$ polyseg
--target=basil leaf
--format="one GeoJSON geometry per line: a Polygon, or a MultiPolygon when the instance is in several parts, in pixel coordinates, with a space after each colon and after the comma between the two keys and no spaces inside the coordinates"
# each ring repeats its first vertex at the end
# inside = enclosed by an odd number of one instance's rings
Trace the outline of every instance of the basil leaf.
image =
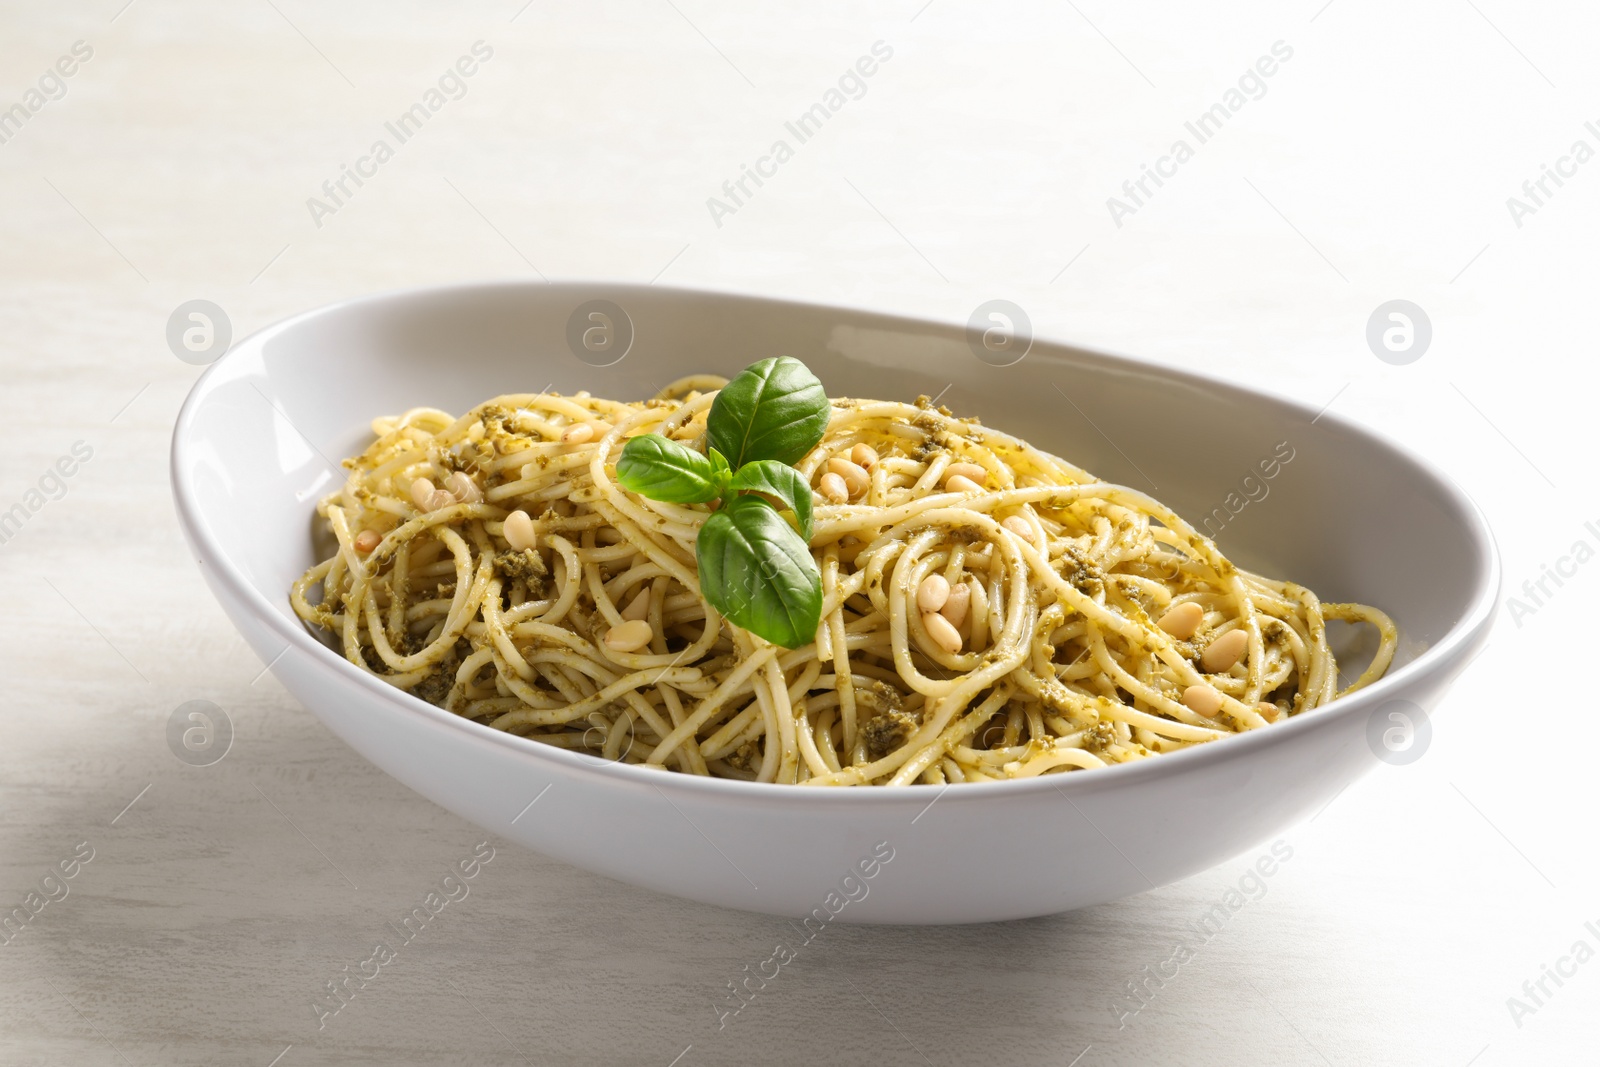
{"type": "Polygon", "coordinates": [[[785,356],[758,361],[745,369],[718,392],[707,419],[707,442],[721,452],[735,470],[752,461],[769,459],[791,464],[804,457],[821,439],[831,418],[831,406],[820,382],[801,361],[785,356]]]}
{"type": "Polygon", "coordinates": [[[626,489],[652,499],[681,504],[706,502],[721,496],[727,475],[727,465],[720,455],[707,456],[658,434],[647,434],[632,438],[626,443],[616,465],[618,483],[626,489]]]}
{"type": "Polygon", "coordinates": [[[793,467],[775,460],[761,460],[745,464],[733,476],[728,485],[728,492],[757,492],[776,496],[795,513],[802,539],[809,542],[813,532],[812,505],[812,492],[803,475],[793,467]]]}
{"type": "Polygon", "coordinates": [[[820,617],[822,594],[820,574],[805,542],[768,502],[758,496],[742,495],[730,498],[703,523],[695,544],[702,596],[728,620],[773,643],[790,649],[813,641],[820,617]]]}
{"type": "Polygon", "coordinates": [[[708,445],[708,453],[715,470],[714,479],[718,498],[728,495],[728,487],[733,477],[733,473],[722,453],[715,448],[708,445]]]}

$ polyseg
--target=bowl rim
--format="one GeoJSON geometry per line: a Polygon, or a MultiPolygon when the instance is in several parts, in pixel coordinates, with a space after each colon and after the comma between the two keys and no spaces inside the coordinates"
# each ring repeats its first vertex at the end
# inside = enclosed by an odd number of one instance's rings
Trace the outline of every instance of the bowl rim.
{"type": "MultiPolygon", "coordinates": [[[[189,473],[196,415],[226,374],[235,353],[310,320],[424,298],[438,299],[499,290],[621,294],[710,299],[799,311],[872,316],[893,324],[960,331],[965,323],[859,307],[708,288],[573,278],[550,281],[499,279],[394,288],[333,301],[269,323],[237,341],[195,379],[173,425],[168,469],[179,525],[201,565],[207,567],[232,596],[290,648],[304,652],[318,671],[347,671],[347,679],[393,709],[525,755],[535,767],[548,760],[551,771],[613,780],[618,786],[669,785],[694,793],[766,803],[783,796],[829,803],[899,804],[926,796],[934,787],[915,782],[910,789],[859,787],[827,789],[691,775],[667,769],[655,770],[563,749],[476,723],[400,690],[352,664],[315,637],[300,620],[286,617],[242,572],[203,520],[189,473]]],[[[1491,527],[1478,504],[1434,463],[1387,435],[1326,409],[1317,411],[1300,401],[1188,369],[1175,368],[1035,334],[1032,342],[1062,348],[1076,361],[1126,372],[1157,374],[1209,392],[1221,391],[1335,424],[1343,431],[1400,456],[1427,477],[1466,519],[1467,533],[1478,557],[1469,604],[1444,635],[1413,659],[1366,688],[1287,721],[1149,759],[1108,766],[1091,774],[1049,775],[992,782],[944,784],[928,804],[929,809],[953,785],[960,784],[953,802],[982,803],[1053,788],[1065,798],[1135,785],[1150,775],[1176,774],[1214,762],[1247,759],[1256,751],[1290,743],[1299,735],[1361,713],[1417,681],[1452,670],[1472,646],[1485,643],[1496,616],[1503,569],[1491,527]]]]}

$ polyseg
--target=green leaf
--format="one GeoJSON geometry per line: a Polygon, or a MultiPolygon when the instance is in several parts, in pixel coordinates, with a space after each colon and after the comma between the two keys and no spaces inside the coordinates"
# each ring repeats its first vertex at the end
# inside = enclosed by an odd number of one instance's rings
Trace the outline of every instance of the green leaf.
{"type": "Polygon", "coordinates": [[[805,456],[821,439],[831,418],[831,406],[820,382],[801,361],[786,356],[766,359],[750,365],[718,392],[707,419],[708,443],[721,452],[735,471],[748,462],[771,459],[790,465],[805,456]]]}
{"type": "Polygon", "coordinates": [[[647,434],[629,439],[616,465],[618,483],[626,489],[652,499],[681,504],[706,502],[721,496],[728,475],[727,462],[717,453],[707,456],[658,434],[647,434]]]}
{"type": "Polygon", "coordinates": [[[775,644],[794,649],[815,639],[822,601],[821,577],[809,550],[798,534],[767,501],[755,495],[732,496],[704,522],[695,543],[702,595],[728,620],[775,644]]]}
{"type": "Polygon", "coordinates": [[[714,481],[716,485],[718,498],[728,495],[730,483],[733,477],[733,472],[723,454],[713,447],[708,447],[708,453],[715,469],[714,481]]]}
{"type": "Polygon", "coordinates": [[[770,494],[779,498],[795,514],[802,539],[809,542],[813,532],[812,505],[812,492],[803,475],[793,467],[775,460],[760,460],[745,464],[731,477],[727,492],[754,492],[770,494]]]}

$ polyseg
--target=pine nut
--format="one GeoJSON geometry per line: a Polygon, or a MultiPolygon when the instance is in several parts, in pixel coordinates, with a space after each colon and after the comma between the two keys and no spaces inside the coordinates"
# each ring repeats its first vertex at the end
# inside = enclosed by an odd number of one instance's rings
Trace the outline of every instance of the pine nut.
{"type": "Polygon", "coordinates": [[[828,470],[840,476],[846,484],[849,494],[853,497],[865,492],[870,484],[869,475],[864,468],[848,459],[833,456],[827,463],[828,470]]]}
{"type": "Polygon", "coordinates": [[[1031,544],[1035,543],[1035,532],[1031,524],[1020,516],[1010,516],[1003,520],[1001,525],[1006,529],[1031,544]]]}
{"type": "Polygon", "coordinates": [[[457,501],[467,503],[477,503],[483,499],[483,494],[469,476],[459,470],[451,474],[446,480],[446,488],[457,501]]]}
{"type": "Polygon", "coordinates": [[[860,467],[869,470],[878,462],[879,456],[875,449],[864,443],[859,443],[851,450],[850,459],[860,467]]]}
{"type": "Polygon", "coordinates": [[[424,510],[435,511],[454,505],[458,502],[454,496],[446,490],[438,489],[433,492],[428,507],[424,510]]]}
{"type": "Polygon", "coordinates": [[[949,621],[951,625],[959,628],[964,622],[968,614],[971,595],[971,588],[966,582],[962,581],[950,588],[949,597],[940,610],[940,614],[949,621]]]}
{"type": "Polygon", "coordinates": [[[415,479],[411,484],[410,493],[414,504],[420,509],[425,511],[430,509],[432,498],[436,488],[431,479],[423,477],[415,479]]]}
{"type": "Polygon", "coordinates": [[[823,475],[819,482],[819,491],[831,502],[835,504],[842,504],[848,501],[850,495],[846,482],[839,474],[829,471],[823,475]]]}
{"type": "Polygon", "coordinates": [[[981,486],[986,480],[988,473],[986,469],[980,465],[968,462],[957,462],[949,465],[946,469],[945,474],[947,481],[951,477],[964,477],[981,486]]]}
{"type": "Polygon", "coordinates": [[[606,647],[614,651],[627,653],[637,651],[647,646],[654,636],[654,631],[647,620],[629,620],[609,629],[603,639],[606,647]]]}
{"type": "Polygon", "coordinates": [[[966,476],[960,474],[945,478],[944,487],[947,491],[963,493],[984,492],[983,487],[966,476]]]}
{"type": "Polygon", "coordinates": [[[356,551],[364,555],[373,551],[381,541],[381,535],[375,530],[362,530],[355,538],[353,543],[356,551]]]}
{"type": "Polygon", "coordinates": [[[504,521],[503,535],[512,549],[518,551],[534,548],[537,543],[537,531],[533,521],[526,511],[516,510],[509,514],[504,521]]]}
{"type": "Polygon", "coordinates": [[[1185,689],[1182,695],[1182,703],[1196,713],[1209,718],[1214,718],[1222,708],[1222,695],[1209,685],[1192,685],[1185,689]]]}
{"type": "Polygon", "coordinates": [[[1192,636],[1204,619],[1204,609],[1199,603],[1191,601],[1173,606],[1162,615],[1157,623],[1158,627],[1172,636],[1181,640],[1185,640],[1192,636]]]}
{"type": "Polygon", "coordinates": [[[930,638],[944,651],[951,654],[960,652],[963,644],[960,632],[943,616],[937,613],[930,612],[922,615],[922,622],[930,638]]]}
{"type": "Polygon", "coordinates": [[[621,610],[620,614],[624,620],[632,621],[643,620],[647,617],[650,605],[650,588],[646,586],[621,610]]]}
{"type": "Polygon", "coordinates": [[[948,582],[942,575],[935,573],[926,576],[919,585],[916,597],[917,606],[923,614],[939,612],[947,602],[951,593],[951,588],[948,582]]]}
{"type": "Polygon", "coordinates": [[[1268,722],[1275,722],[1280,715],[1280,709],[1273,703],[1266,701],[1261,701],[1256,704],[1256,709],[1268,722]]]}
{"type": "Polygon", "coordinates": [[[484,424],[480,421],[470,425],[467,432],[467,437],[474,442],[481,442],[486,432],[484,424]]]}
{"type": "Polygon", "coordinates": [[[1201,666],[1207,673],[1220,673],[1228,671],[1238,662],[1246,650],[1248,642],[1248,633],[1242,629],[1234,629],[1223,634],[1211,642],[1203,652],[1201,658],[1201,666]]]}
{"type": "Polygon", "coordinates": [[[588,423],[578,423],[567,428],[562,434],[560,439],[563,444],[582,444],[587,442],[595,436],[594,427],[588,423]]]}

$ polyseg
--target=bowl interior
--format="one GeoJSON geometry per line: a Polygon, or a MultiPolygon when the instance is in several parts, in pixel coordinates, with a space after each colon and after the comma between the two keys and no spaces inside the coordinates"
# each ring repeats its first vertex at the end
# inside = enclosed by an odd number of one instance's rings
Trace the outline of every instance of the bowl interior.
{"type": "MultiPolygon", "coordinates": [[[[1492,548],[1472,505],[1406,454],[1331,415],[1219,383],[1040,341],[1016,364],[996,367],[975,356],[964,328],[855,311],[692,291],[574,283],[486,285],[379,296],[308,313],[245,339],[206,373],[178,426],[180,484],[194,522],[273,610],[295,623],[286,590],[312,561],[313,502],[343,480],[338,461],[366,444],[370,419],[425,404],[457,413],[495,394],[552,389],[624,398],[648,397],[673,378],[702,371],[731,375],[755,359],[786,353],[807,362],[832,395],[909,400],[926,393],[958,413],[1022,436],[1102,477],[1150,493],[1209,534],[1240,565],[1307,585],[1325,599],[1366,601],[1391,613],[1403,633],[1397,668],[1440,640],[1484,595],[1480,576],[1492,570],[1492,548]],[[581,304],[607,299],[626,313],[610,327],[632,341],[621,359],[568,345],[569,326],[581,304]]],[[[577,333],[596,321],[579,314],[577,333]]]]}

